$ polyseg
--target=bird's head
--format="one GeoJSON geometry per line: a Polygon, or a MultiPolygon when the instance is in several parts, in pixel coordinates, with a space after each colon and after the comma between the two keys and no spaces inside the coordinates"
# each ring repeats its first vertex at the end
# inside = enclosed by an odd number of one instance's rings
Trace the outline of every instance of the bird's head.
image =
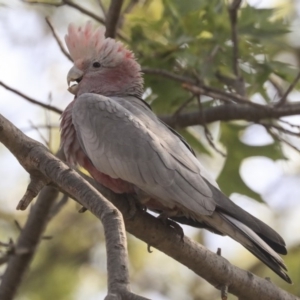
{"type": "Polygon", "coordinates": [[[70,70],[67,77],[68,85],[72,82],[77,82],[69,87],[69,91],[75,95],[79,95],[87,92],[100,94],[108,96],[129,95],[141,96],[143,92],[143,82],[140,65],[137,62],[132,52],[127,49],[122,43],[110,38],[105,38],[104,32],[105,28],[98,28],[94,30],[91,22],[87,22],[83,27],[77,27],[71,23],[68,28],[68,33],[65,37],[66,44],[69,50],[74,65],[70,70]]]}

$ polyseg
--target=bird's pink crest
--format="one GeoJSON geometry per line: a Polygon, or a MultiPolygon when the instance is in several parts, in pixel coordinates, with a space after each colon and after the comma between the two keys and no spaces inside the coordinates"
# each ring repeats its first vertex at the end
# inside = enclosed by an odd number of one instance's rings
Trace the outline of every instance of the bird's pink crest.
{"type": "Polygon", "coordinates": [[[102,63],[112,65],[116,65],[120,63],[124,58],[129,59],[134,59],[134,54],[126,48],[122,43],[110,38],[105,38],[105,27],[100,27],[94,30],[92,24],[89,20],[83,27],[77,27],[71,23],[68,28],[68,33],[65,37],[66,44],[68,48],[74,63],[84,61],[88,59],[93,59],[98,58],[102,59],[102,63]]]}

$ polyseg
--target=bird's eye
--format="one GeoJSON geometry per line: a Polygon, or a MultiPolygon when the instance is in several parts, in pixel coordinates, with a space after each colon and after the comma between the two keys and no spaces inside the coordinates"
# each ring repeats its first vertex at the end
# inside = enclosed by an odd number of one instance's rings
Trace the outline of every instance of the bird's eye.
{"type": "Polygon", "coordinates": [[[93,65],[94,68],[98,68],[102,66],[101,65],[99,62],[94,62],[93,65]]]}

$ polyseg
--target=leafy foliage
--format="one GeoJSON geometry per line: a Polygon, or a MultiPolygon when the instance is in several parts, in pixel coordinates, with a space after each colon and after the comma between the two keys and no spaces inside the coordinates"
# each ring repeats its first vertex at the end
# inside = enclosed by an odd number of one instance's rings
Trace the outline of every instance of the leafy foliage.
{"type": "Polygon", "coordinates": [[[218,183],[222,191],[229,196],[231,194],[235,192],[249,196],[262,202],[261,196],[250,189],[243,181],[240,175],[239,170],[241,164],[244,159],[248,157],[259,156],[265,156],[275,160],[280,159],[284,159],[284,156],[281,150],[279,142],[275,142],[269,145],[261,146],[250,146],[243,143],[239,138],[240,132],[247,127],[231,123],[227,124],[222,124],[222,132],[220,141],[227,147],[227,155],[225,164],[219,177],[218,178],[218,183]]]}

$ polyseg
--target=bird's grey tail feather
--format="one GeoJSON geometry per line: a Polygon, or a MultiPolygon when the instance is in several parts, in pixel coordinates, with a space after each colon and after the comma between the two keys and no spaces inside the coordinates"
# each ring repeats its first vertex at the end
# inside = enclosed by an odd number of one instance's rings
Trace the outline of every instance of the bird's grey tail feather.
{"type": "Polygon", "coordinates": [[[234,219],[239,221],[249,227],[274,250],[278,253],[285,255],[287,252],[284,241],[280,235],[274,230],[266,224],[252,215],[247,212],[233,202],[219,190],[212,185],[207,181],[206,181],[213,193],[213,197],[216,202],[217,206],[216,210],[234,218],[234,219]]]}
{"type": "Polygon", "coordinates": [[[277,274],[288,283],[292,283],[290,278],[285,271],[288,271],[281,257],[262,239],[251,229],[244,224],[237,220],[229,216],[224,214],[220,214],[221,218],[223,218],[226,222],[231,224],[234,228],[233,233],[234,231],[233,237],[230,232],[225,233],[240,243],[254,255],[263,262],[269,267],[277,274]]]}

